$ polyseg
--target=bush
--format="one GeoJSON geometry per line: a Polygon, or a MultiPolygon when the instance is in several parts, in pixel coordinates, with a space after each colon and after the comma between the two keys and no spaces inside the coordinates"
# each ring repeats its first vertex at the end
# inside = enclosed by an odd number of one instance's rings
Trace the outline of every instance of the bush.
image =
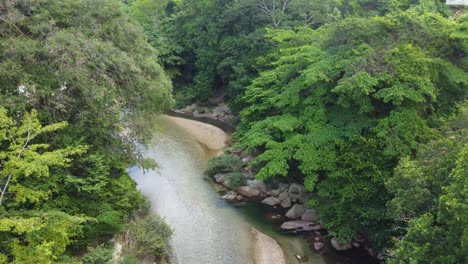
{"type": "Polygon", "coordinates": [[[133,255],[139,258],[144,258],[150,256],[160,259],[164,258],[166,254],[166,248],[168,240],[172,234],[171,228],[166,224],[162,218],[156,215],[150,214],[150,215],[137,219],[129,223],[128,230],[126,236],[126,246],[124,251],[129,255],[133,255]]]}
{"type": "Polygon", "coordinates": [[[227,183],[229,188],[231,189],[235,189],[240,186],[242,186],[246,184],[246,178],[244,174],[237,172],[233,173],[231,173],[228,177],[227,183]]]}
{"type": "Polygon", "coordinates": [[[104,264],[111,263],[112,259],[113,250],[111,247],[107,247],[102,245],[100,245],[95,248],[88,248],[88,252],[82,259],[82,263],[85,264],[104,264]]]}
{"type": "Polygon", "coordinates": [[[242,163],[241,159],[237,156],[233,154],[222,154],[222,155],[214,158],[209,161],[208,164],[206,171],[205,169],[205,174],[209,176],[213,176],[218,173],[223,173],[240,172],[242,169],[242,163]]]}

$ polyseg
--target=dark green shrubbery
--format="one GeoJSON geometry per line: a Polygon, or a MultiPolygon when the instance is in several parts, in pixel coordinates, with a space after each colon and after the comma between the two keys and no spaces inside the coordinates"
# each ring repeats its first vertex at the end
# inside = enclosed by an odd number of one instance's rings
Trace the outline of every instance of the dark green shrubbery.
{"type": "Polygon", "coordinates": [[[88,248],[88,252],[82,259],[82,263],[85,264],[104,264],[111,263],[112,259],[113,252],[113,248],[107,246],[101,245],[98,246],[94,248],[88,248]]]}
{"type": "Polygon", "coordinates": [[[240,172],[242,169],[242,163],[241,159],[237,156],[233,154],[222,154],[222,155],[214,158],[209,161],[207,168],[204,173],[209,176],[213,176],[218,173],[223,173],[240,172]]]}
{"type": "Polygon", "coordinates": [[[235,189],[241,186],[246,185],[246,178],[244,174],[239,172],[234,172],[236,173],[230,173],[227,180],[228,187],[231,189],[235,189]]]}
{"type": "Polygon", "coordinates": [[[171,228],[166,224],[162,218],[153,214],[152,214],[136,219],[128,224],[128,230],[124,236],[125,240],[124,244],[124,255],[131,256],[135,256],[141,259],[149,257],[159,261],[166,257],[166,250],[168,241],[173,232],[171,228]]]}

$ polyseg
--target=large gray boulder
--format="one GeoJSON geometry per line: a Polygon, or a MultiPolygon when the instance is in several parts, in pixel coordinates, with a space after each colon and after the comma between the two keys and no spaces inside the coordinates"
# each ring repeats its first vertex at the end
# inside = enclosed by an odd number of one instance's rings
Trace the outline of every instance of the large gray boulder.
{"type": "Polygon", "coordinates": [[[290,221],[284,222],[281,226],[281,228],[287,230],[306,231],[315,231],[323,229],[323,226],[319,224],[315,224],[314,222],[304,221],[298,220],[294,220],[296,221],[290,221]]]}
{"type": "Polygon", "coordinates": [[[306,221],[303,221],[298,220],[294,221],[290,221],[284,222],[281,226],[282,229],[290,230],[297,229],[301,229],[305,227],[312,226],[314,225],[314,223],[306,221]]]}
{"type": "Polygon", "coordinates": [[[332,238],[330,242],[331,244],[336,250],[341,251],[348,250],[352,248],[353,248],[352,243],[340,243],[336,238],[332,238]]]}
{"type": "Polygon", "coordinates": [[[256,180],[247,180],[247,186],[257,189],[262,192],[266,192],[267,190],[267,188],[265,184],[262,180],[258,180],[254,179],[256,180]]]}
{"type": "Polygon", "coordinates": [[[269,206],[274,206],[282,202],[278,199],[274,197],[267,197],[269,198],[265,198],[262,202],[264,204],[271,205],[269,206]]]}
{"type": "Polygon", "coordinates": [[[308,221],[317,221],[317,214],[316,210],[312,209],[307,209],[304,213],[301,218],[301,220],[308,221]]]}
{"type": "Polygon", "coordinates": [[[304,214],[305,210],[305,208],[304,206],[299,204],[296,204],[292,206],[286,214],[286,218],[287,217],[291,219],[296,219],[300,217],[304,214]]]}
{"type": "Polygon", "coordinates": [[[295,201],[299,201],[303,203],[307,199],[306,194],[306,190],[304,186],[296,183],[294,183],[289,186],[288,193],[292,200],[295,201]]]}
{"type": "Polygon", "coordinates": [[[237,193],[238,193],[244,196],[251,197],[259,196],[261,193],[261,191],[255,188],[253,188],[249,186],[241,186],[236,189],[237,193]]]}

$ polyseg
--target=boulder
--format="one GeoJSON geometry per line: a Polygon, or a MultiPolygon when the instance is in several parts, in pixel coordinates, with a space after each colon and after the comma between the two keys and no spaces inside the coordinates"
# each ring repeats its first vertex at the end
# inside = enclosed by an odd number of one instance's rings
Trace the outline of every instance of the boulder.
{"type": "Polygon", "coordinates": [[[276,205],[282,202],[278,199],[274,197],[267,197],[269,198],[265,198],[262,202],[264,204],[266,204],[272,206],[276,205]]]}
{"type": "Polygon", "coordinates": [[[246,157],[242,158],[242,162],[244,166],[248,164],[249,161],[253,159],[253,156],[249,155],[246,157]]]}
{"type": "Polygon", "coordinates": [[[278,197],[279,200],[283,201],[289,198],[288,192],[286,191],[284,191],[280,193],[278,197]]]}
{"type": "Polygon", "coordinates": [[[236,189],[236,190],[238,193],[244,196],[250,197],[259,196],[261,193],[261,191],[255,188],[253,188],[249,186],[241,186],[236,189]]]}
{"type": "Polygon", "coordinates": [[[321,242],[314,242],[313,245],[314,245],[314,249],[318,251],[322,249],[324,246],[325,245],[321,242]]]}
{"type": "Polygon", "coordinates": [[[304,206],[299,204],[296,204],[292,206],[290,210],[286,213],[286,217],[293,219],[296,219],[302,216],[303,215],[305,211],[305,207],[304,206]]]}
{"type": "Polygon", "coordinates": [[[291,201],[290,197],[287,197],[285,200],[281,201],[280,205],[284,208],[288,208],[291,207],[292,203],[291,205],[291,201]]]}
{"type": "Polygon", "coordinates": [[[267,188],[265,184],[262,180],[258,180],[254,179],[256,180],[247,180],[247,186],[254,188],[262,192],[266,192],[267,190],[267,188]]]}
{"type": "Polygon", "coordinates": [[[231,191],[227,193],[222,196],[221,198],[225,200],[229,200],[231,201],[236,199],[238,195],[236,195],[238,194],[232,191],[231,191]]]}
{"type": "Polygon", "coordinates": [[[215,180],[217,183],[221,183],[225,182],[227,175],[228,174],[216,174],[213,176],[215,180]]]}
{"type": "Polygon", "coordinates": [[[279,183],[278,186],[277,190],[278,189],[280,193],[288,189],[289,185],[285,183],[279,183]]]}
{"type": "Polygon", "coordinates": [[[348,250],[352,248],[352,243],[339,243],[337,239],[336,238],[332,238],[330,242],[331,244],[336,250],[341,251],[348,250]]]}
{"type": "Polygon", "coordinates": [[[318,230],[323,229],[323,226],[322,225],[318,225],[312,222],[306,221],[297,220],[295,221],[290,221],[284,222],[281,226],[281,228],[287,230],[306,231],[314,231],[318,230]]]}
{"type": "Polygon", "coordinates": [[[316,210],[312,209],[309,209],[305,211],[301,218],[301,220],[308,221],[317,221],[317,214],[316,210]]]}
{"type": "Polygon", "coordinates": [[[270,195],[276,197],[278,197],[280,195],[280,191],[276,189],[274,189],[270,191],[270,195]]]}
{"type": "Polygon", "coordinates": [[[284,222],[281,226],[282,229],[288,230],[297,229],[301,229],[305,227],[314,225],[314,223],[306,221],[303,221],[297,220],[295,221],[290,221],[284,222]]]}
{"type": "Polygon", "coordinates": [[[291,198],[301,202],[304,202],[306,199],[306,192],[305,187],[299,184],[295,183],[294,183],[289,186],[288,193],[291,198]]]}

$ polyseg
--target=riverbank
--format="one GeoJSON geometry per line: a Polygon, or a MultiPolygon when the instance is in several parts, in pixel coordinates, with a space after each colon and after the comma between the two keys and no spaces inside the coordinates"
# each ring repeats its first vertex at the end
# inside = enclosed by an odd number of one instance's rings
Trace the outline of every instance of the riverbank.
{"type": "MultiPolygon", "coordinates": [[[[223,150],[225,146],[225,142],[227,138],[227,134],[222,130],[211,125],[191,120],[169,116],[163,116],[162,118],[180,127],[185,131],[198,143],[208,150],[208,152],[213,153],[210,155],[215,155],[223,150]]],[[[287,263],[284,251],[283,250],[276,240],[264,234],[257,230],[251,232],[252,239],[248,242],[252,242],[252,257],[255,261],[255,264],[285,264],[287,263]]],[[[222,219],[228,224],[229,219],[222,219]]],[[[174,226],[177,233],[178,228],[174,226]]],[[[226,237],[227,240],[233,238],[226,237]]],[[[161,159],[155,159],[159,161],[161,159]]]]}

